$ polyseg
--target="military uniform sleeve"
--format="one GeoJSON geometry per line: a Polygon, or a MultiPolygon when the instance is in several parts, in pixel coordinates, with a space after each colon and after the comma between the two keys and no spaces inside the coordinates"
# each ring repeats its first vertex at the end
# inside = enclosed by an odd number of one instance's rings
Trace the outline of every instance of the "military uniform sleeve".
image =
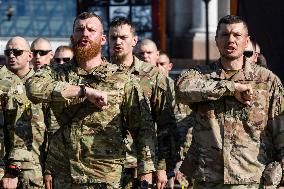
{"type": "Polygon", "coordinates": [[[155,128],[154,123],[152,119],[149,107],[138,85],[133,83],[133,81],[125,85],[125,94],[123,104],[123,113],[128,126],[128,130],[133,138],[134,144],[137,151],[138,167],[138,174],[145,173],[149,173],[155,171],[155,151],[156,141],[155,128]]]}
{"type": "Polygon", "coordinates": [[[193,69],[191,69],[179,77],[176,83],[176,91],[177,99],[183,103],[186,104],[210,100],[217,100],[223,96],[231,96],[233,95],[235,90],[233,81],[225,80],[219,80],[209,79],[197,70],[193,69]]]}
{"type": "Polygon", "coordinates": [[[176,150],[177,150],[176,144],[177,138],[177,127],[174,112],[175,96],[173,88],[174,88],[174,82],[169,78],[165,76],[160,72],[157,77],[156,84],[154,87],[153,95],[151,99],[152,103],[151,104],[152,112],[154,120],[157,124],[157,137],[158,143],[157,156],[157,170],[167,170],[173,168],[174,164],[173,160],[175,159],[176,150]]]}
{"type": "Polygon", "coordinates": [[[284,112],[282,108],[281,109],[281,104],[283,104],[283,87],[280,80],[276,77],[277,78],[273,81],[272,86],[269,92],[271,94],[269,103],[270,105],[268,115],[268,129],[269,133],[267,134],[271,135],[271,140],[273,144],[275,151],[275,160],[280,162],[282,165],[282,179],[281,183],[284,184],[284,132],[284,112]]]}
{"type": "Polygon", "coordinates": [[[27,94],[32,101],[36,102],[40,102],[61,101],[66,101],[67,99],[62,96],[61,91],[63,91],[67,83],[56,79],[54,74],[52,68],[48,67],[44,67],[36,72],[33,77],[29,78],[26,83],[27,94]]]}

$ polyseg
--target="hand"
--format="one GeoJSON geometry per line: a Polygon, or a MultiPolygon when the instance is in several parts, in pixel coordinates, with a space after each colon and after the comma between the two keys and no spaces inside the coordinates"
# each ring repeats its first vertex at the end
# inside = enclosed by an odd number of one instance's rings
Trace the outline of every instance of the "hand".
{"type": "Polygon", "coordinates": [[[165,188],[165,187],[167,183],[167,174],[165,170],[158,170],[156,171],[156,175],[157,181],[156,179],[157,183],[157,189],[161,189],[165,188]]]}
{"type": "Polygon", "coordinates": [[[145,174],[140,174],[139,177],[140,182],[141,181],[145,180],[146,181],[150,184],[152,184],[152,173],[143,173],[145,174]]]}
{"type": "Polygon", "coordinates": [[[5,189],[16,189],[18,184],[18,177],[13,177],[12,175],[8,174],[7,174],[3,176],[2,181],[2,188],[5,189]]]}
{"type": "Polygon", "coordinates": [[[107,93],[102,91],[99,91],[95,89],[89,88],[91,87],[86,87],[86,96],[89,101],[95,104],[98,108],[103,109],[105,109],[107,106],[107,93]]]}
{"type": "Polygon", "coordinates": [[[246,105],[251,106],[251,105],[253,98],[253,92],[252,88],[250,84],[245,84],[235,83],[235,93],[234,95],[237,100],[242,103],[246,105]]]}
{"type": "Polygon", "coordinates": [[[45,189],[52,189],[52,176],[50,174],[46,174],[45,176],[44,174],[43,180],[45,185],[45,189]]]}
{"type": "Polygon", "coordinates": [[[170,189],[174,189],[175,179],[175,177],[172,177],[168,180],[169,186],[170,189]]]}

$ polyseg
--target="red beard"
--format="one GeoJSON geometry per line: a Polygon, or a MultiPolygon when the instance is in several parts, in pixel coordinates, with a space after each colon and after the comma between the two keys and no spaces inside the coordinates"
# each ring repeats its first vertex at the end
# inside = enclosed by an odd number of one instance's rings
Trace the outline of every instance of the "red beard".
{"type": "Polygon", "coordinates": [[[73,51],[76,58],[77,62],[83,62],[83,63],[88,61],[97,56],[101,51],[101,45],[100,41],[96,42],[94,41],[90,41],[89,39],[90,46],[88,47],[81,46],[79,42],[74,42],[74,41],[71,37],[72,47],[73,51]]]}

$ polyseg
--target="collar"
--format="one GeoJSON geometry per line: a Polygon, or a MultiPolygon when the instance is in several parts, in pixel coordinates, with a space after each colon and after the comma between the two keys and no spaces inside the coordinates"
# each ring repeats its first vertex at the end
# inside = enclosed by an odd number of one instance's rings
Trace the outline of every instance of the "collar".
{"type": "MultiPolygon", "coordinates": [[[[230,80],[234,81],[238,81],[253,80],[253,78],[255,78],[254,70],[251,63],[250,63],[244,59],[243,65],[242,69],[238,70],[238,71],[230,80]]],[[[215,64],[217,68],[217,74],[219,78],[224,79],[225,79],[226,72],[223,68],[220,59],[215,63],[215,64]]]]}

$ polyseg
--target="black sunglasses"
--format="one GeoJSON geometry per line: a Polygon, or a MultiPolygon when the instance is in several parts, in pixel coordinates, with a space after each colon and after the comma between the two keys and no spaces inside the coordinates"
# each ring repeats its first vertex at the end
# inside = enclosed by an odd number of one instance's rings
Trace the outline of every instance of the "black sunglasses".
{"type": "Polygon", "coordinates": [[[70,61],[72,59],[70,58],[54,58],[54,59],[56,63],[60,63],[61,61],[61,60],[65,63],[70,61]]]}
{"type": "Polygon", "coordinates": [[[244,51],[243,55],[248,58],[252,57],[254,53],[254,51],[244,51]]]}
{"type": "Polygon", "coordinates": [[[8,49],[4,50],[5,57],[6,56],[8,57],[11,56],[12,53],[14,56],[20,56],[24,53],[22,52],[29,52],[27,50],[13,49],[8,49]]]}
{"type": "Polygon", "coordinates": [[[40,56],[44,56],[48,54],[51,50],[32,50],[33,56],[37,56],[38,53],[40,56]]]}

